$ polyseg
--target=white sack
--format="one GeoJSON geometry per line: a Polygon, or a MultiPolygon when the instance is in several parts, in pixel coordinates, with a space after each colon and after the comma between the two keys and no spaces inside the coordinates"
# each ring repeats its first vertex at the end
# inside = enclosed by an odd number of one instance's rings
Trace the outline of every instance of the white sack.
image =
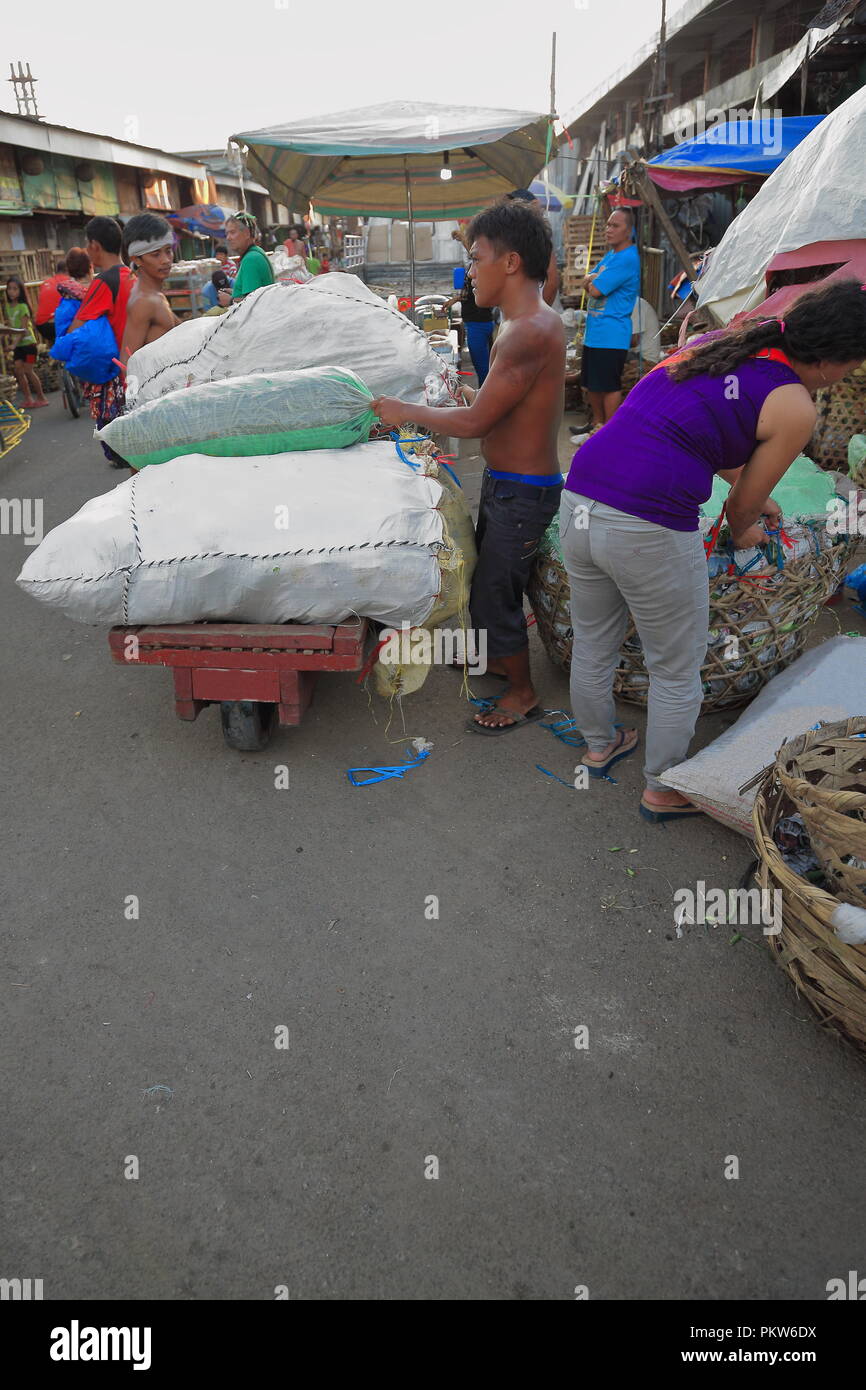
{"type": "Polygon", "coordinates": [[[455,380],[431,348],[424,333],[350,274],[331,272],[302,285],[280,283],[254,290],[225,314],[186,322],[134,353],[128,362],[127,403],[134,408],[178,388],[238,375],[330,365],[345,366],[358,374],[375,396],[385,394],[413,402],[435,405],[449,402],[456,391],[455,380]]]}
{"type": "Polygon", "coordinates": [[[726,322],[731,314],[759,303],[764,297],[763,278],[767,265],[775,255],[819,242],[863,238],[866,221],[866,183],[860,175],[866,138],[866,85],[822,120],[773,172],[740,214],[731,222],[711,257],[706,274],[697,282],[699,306],[710,306],[720,322],[726,322]],[[742,304],[737,296],[756,287],[748,307],[742,304]],[[733,298],[736,303],[723,310],[721,302],[733,298]]]}
{"type": "Polygon", "coordinates": [[[77,514],[50,532],[26,562],[17,582],[36,597],[78,621],[95,624],[143,624],[217,620],[270,623],[286,622],[339,623],[355,613],[392,625],[424,623],[441,588],[437,550],[443,542],[443,519],[437,508],[444,489],[438,482],[406,467],[390,442],[372,442],[340,450],[220,459],[192,454],[143,471],[110,492],[87,502],[77,514]]]}
{"type": "Polygon", "coordinates": [[[789,668],[772,679],[730,729],[701,751],[662,775],[663,784],[679,791],[718,820],[745,835],[752,835],[752,810],[758,788],[757,784],[741,796],[738,789],[773,761],[782,743],[806,732],[820,721],[830,722],[866,714],[866,638],[837,636],[800,656],[789,668]]]}

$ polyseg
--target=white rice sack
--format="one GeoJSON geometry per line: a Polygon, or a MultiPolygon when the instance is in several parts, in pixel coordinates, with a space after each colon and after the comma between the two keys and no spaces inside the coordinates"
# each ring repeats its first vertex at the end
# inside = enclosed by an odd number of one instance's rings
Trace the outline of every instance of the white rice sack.
{"type": "Polygon", "coordinates": [[[759,786],[755,785],[741,795],[738,789],[773,762],[782,743],[807,731],[821,721],[828,722],[866,714],[866,637],[837,636],[800,656],[790,667],[772,679],[730,729],[694,756],[663,774],[660,781],[686,796],[714,818],[745,835],[752,835],[752,810],[759,786]]]}
{"type": "Polygon", "coordinates": [[[132,355],[128,365],[126,401],[131,408],[186,386],[252,373],[293,370],[334,364],[352,369],[365,382],[375,397],[384,394],[419,403],[444,404],[456,396],[456,380],[431,348],[425,334],[352,275],[333,272],[301,285],[281,283],[254,290],[225,314],[184,323],[132,355]]]}
{"type": "Polygon", "coordinates": [[[144,470],[109,493],[91,500],[74,516],[50,532],[25,563],[17,582],[35,597],[79,621],[94,624],[146,624],[217,620],[270,623],[287,622],[340,623],[354,613],[397,626],[422,624],[431,612],[441,587],[438,551],[443,544],[442,485],[403,464],[391,442],[372,442],[340,450],[222,459],[193,454],[144,470]]]}

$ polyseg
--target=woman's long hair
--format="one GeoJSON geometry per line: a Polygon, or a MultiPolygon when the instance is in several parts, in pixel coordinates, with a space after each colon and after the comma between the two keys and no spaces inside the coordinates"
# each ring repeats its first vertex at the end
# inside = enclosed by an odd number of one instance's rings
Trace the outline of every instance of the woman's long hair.
{"type": "Polygon", "coordinates": [[[866,356],[866,292],[857,279],[833,280],[819,289],[805,292],[789,307],[783,319],[753,320],[718,334],[708,341],[686,351],[667,370],[672,380],[681,381],[700,375],[718,376],[730,373],[746,360],[765,348],[780,348],[790,357],[802,363],[862,361],[866,356]]]}

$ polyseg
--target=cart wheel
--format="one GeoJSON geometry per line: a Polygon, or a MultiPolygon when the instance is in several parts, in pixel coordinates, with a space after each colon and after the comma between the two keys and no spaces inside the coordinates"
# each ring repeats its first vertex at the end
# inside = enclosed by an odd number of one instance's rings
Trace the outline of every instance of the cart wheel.
{"type": "Polygon", "coordinates": [[[273,728],[276,706],[271,703],[247,701],[221,701],[220,708],[223,735],[227,746],[240,751],[260,751],[268,745],[273,728]]]}

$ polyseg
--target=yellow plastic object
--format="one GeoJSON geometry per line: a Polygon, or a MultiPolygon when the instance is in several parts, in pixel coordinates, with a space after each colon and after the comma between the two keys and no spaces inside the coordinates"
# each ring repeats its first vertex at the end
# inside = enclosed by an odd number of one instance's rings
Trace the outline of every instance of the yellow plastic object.
{"type": "Polygon", "coordinates": [[[446,470],[435,465],[435,459],[424,471],[441,483],[443,491],[439,506],[444,521],[443,548],[439,551],[440,591],[431,613],[423,625],[408,630],[400,641],[401,662],[377,659],[373,670],[376,692],[386,699],[413,693],[423,685],[432,663],[430,652],[432,643],[424,634],[433,635],[435,629],[452,619],[464,633],[467,625],[469,591],[477,557],[473,522],[462,490],[452,479],[446,470]]]}
{"type": "Polygon", "coordinates": [[[0,398],[0,457],[2,457],[18,444],[23,436],[30,427],[31,417],[20,410],[9,401],[0,398]]]}

